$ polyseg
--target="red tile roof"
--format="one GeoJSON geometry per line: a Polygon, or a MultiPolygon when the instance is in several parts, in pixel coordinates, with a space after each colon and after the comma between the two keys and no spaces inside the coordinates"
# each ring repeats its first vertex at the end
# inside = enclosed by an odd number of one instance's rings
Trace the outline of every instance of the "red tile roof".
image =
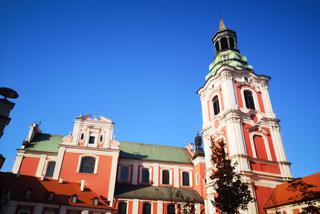
{"type": "Polygon", "coordinates": [[[27,176],[23,175],[17,176],[16,174],[0,172],[0,188],[9,188],[11,191],[11,200],[24,201],[38,202],[43,203],[64,205],[71,206],[84,207],[100,209],[115,210],[108,205],[104,199],[94,192],[88,188],[85,188],[83,192],[80,189],[80,183],[67,182],[59,183],[57,180],[47,179],[42,180],[38,178],[31,176],[27,176]],[[25,198],[25,192],[29,189],[32,191],[30,200],[25,198]],[[48,201],[48,195],[50,192],[54,192],[54,198],[52,201],[48,201]],[[92,199],[96,197],[100,198],[98,205],[93,205],[92,199]],[[76,203],[72,203],[70,197],[75,194],[78,198],[76,203]]]}
{"type": "Polygon", "coordinates": [[[320,198],[320,172],[315,174],[314,174],[301,178],[295,179],[292,181],[281,184],[277,186],[272,194],[264,206],[265,209],[282,206],[284,205],[302,202],[303,200],[303,192],[298,188],[294,188],[292,187],[296,185],[301,188],[303,184],[311,185],[307,188],[307,191],[312,191],[313,195],[317,198],[320,198]]]}

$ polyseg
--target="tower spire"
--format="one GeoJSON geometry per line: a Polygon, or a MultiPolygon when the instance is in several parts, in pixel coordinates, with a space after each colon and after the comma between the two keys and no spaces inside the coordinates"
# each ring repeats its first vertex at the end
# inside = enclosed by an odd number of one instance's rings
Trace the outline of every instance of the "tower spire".
{"type": "Polygon", "coordinates": [[[226,29],[225,25],[222,18],[220,18],[219,23],[219,31],[226,29]]]}

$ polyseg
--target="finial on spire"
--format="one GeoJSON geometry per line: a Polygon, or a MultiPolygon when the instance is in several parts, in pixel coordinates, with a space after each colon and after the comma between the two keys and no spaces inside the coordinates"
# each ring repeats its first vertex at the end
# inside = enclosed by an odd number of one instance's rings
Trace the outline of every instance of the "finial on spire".
{"type": "Polygon", "coordinates": [[[219,31],[226,29],[225,25],[222,18],[220,18],[219,25],[219,31]]]}

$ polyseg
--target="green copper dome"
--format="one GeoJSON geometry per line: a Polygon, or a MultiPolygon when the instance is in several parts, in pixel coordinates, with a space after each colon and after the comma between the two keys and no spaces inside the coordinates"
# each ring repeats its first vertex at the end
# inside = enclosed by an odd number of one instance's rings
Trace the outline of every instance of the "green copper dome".
{"type": "Polygon", "coordinates": [[[210,64],[209,69],[209,73],[206,77],[205,79],[208,80],[210,77],[215,75],[218,69],[222,67],[223,65],[227,65],[233,67],[238,70],[253,70],[253,68],[248,62],[246,57],[241,54],[238,51],[232,50],[221,51],[215,58],[214,61],[210,64]]]}

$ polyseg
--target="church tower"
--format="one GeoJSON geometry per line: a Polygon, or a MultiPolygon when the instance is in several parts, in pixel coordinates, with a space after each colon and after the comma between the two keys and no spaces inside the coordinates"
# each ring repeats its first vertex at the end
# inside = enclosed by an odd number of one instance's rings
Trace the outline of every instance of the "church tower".
{"type": "Polygon", "coordinates": [[[203,123],[203,135],[206,165],[206,191],[207,195],[206,206],[206,213],[215,213],[215,209],[212,204],[214,189],[209,177],[212,168],[211,159],[211,142],[224,141],[230,158],[238,163],[237,169],[243,176],[244,181],[248,183],[253,195],[257,200],[249,205],[249,210],[245,213],[264,213],[263,206],[275,186],[291,178],[290,165],[286,157],[279,128],[279,121],[273,111],[269,94],[268,88],[270,77],[256,74],[244,55],[241,54],[239,50],[236,32],[230,29],[226,28],[222,20],[220,20],[218,32],[213,36],[212,40],[215,51],[215,56],[214,60],[209,67],[209,72],[205,78],[205,83],[198,91],[201,100],[203,123]]]}

